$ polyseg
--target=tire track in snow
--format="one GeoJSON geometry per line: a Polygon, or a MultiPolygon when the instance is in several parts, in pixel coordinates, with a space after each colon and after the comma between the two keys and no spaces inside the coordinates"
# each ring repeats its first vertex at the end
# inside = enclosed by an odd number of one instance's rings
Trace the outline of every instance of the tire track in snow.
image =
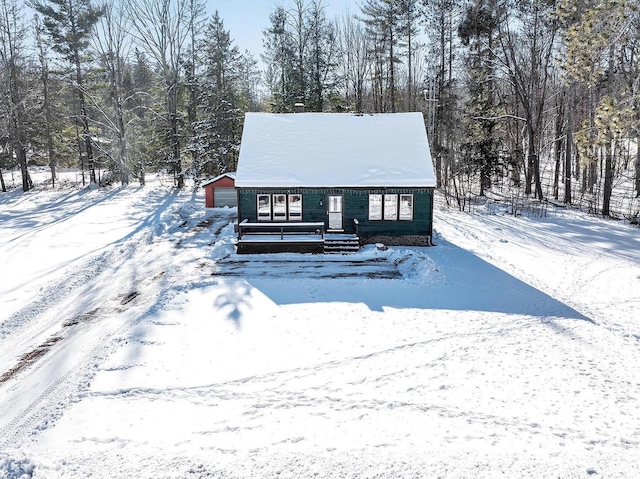
{"type": "MultiPolygon", "coordinates": [[[[47,427],[50,421],[55,420],[77,392],[90,374],[87,370],[87,365],[96,362],[110,346],[113,339],[125,334],[140,318],[137,314],[123,315],[129,307],[145,310],[150,305],[156,302],[160,292],[145,296],[139,291],[130,291],[111,299],[106,306],[83,320],[76,317],[62,326],[69,329],[55,336],[60,338],[32,364],[27,365],[24,371],[18,371],[22,376],[4,392],[0,383],[0,394],[4,393],[3,404],[16,404],[15,408],[8,408],[4,418],[0,416],[0,423],[8,415],[12,415],[0,430],[0,450],[18,442],[25,436],[38,429],[47,427]],[[93,334],[86,352],[77,359],[65,371],[60,371],[59,356],[64,356],[69,348],[75,347],[73,342],[76,337],[82,339],[86,338],[87,334],[93,334]],[[46,374],[47,380],[54,379],[46,385],[37,381],[37,376],[43,371],[52,370],[52,375],[46,374]],[[34,394],[38,394],[23,407],[24,398],[34,394]],[[108,322],[115,320],[121,322],[113,329],[108,322]]],[[[157,274],[146,281],[152,282],[160,278],[163,274],[157,274]]]]}
{"type": "MultiPolygon", "coordinates": [[[[88,365],[98,362],[112,346],[114,339],[122,336],[165,299],[168,292],[163,287],[153,290],[148,286],[161,278],[166,279],[165,271],[174,260],[173,256],[167,256],[164,270],[157,269],[160,265],[154,263],[153,270],[136,274],[137,289],[124,291],[114,298],[98,298],[101,308],[87,321],[81,320],[84,313],[63,323],[62,327],[67,329],[60,339],[49,345],[48,350],[15,374],[21,374],[20,381],[0,384],[0,389],[5,417],[0,416],[0,424],[7,421],[0,429],[0,450],[20,441],[23,437],[38,429],[46,428],[49,423],[56,420],[93,373],[88,365]],[[62,372],[57,366],[59,358],[75,347],[74,340],[77,336],[80,342],[79,347],[88,351],[62,372]],[[33,394],[38,394],[23,408],[24,398],[33,394]],[[48,383],[38,383],[38,376],[46,376],[48,383]],[[88,335],[92,335],[89,346],[82,346],[88,335]],[[53,368],[53,374],[40,374],[47,368],[53,368]],[[124,314],[132,306],[136,310],[129,314],[124,314]],[[6,413],[8,403],[15,406],[6,413]],[[36,382],[35,387],[29,388],[30,382],[36,382]],[[7,418],[8,413],[13,417],[7,418]]],[[[126,243],[93,258],[91,273],[83,276],[82,282],[87,284],[99,280],[102,275],[111,270],[118,273],[126,259],[134,256],[142,247],[151,243],[153,232],[146,229],[126,243]],[[123,255],[123,262],[119,261],[119,255],[123,255]]],[[[66,294],[59,297],[57,304],[64,314],[64,301],[83,292],[78,281],[73,288],[69,288],[66,294]]],[[[54,314],[52,324],[59,323],[60,314],[54,314]]],[[[7,340],[14,340],[19,333],[13,333],[7,340]]],[[[47,302],[40,313],[52,306],[47,302]]],[[[117,282],[118,275],[106,279],[117,282]]],[[[222,229],[225,225],[219,224],[217,229],[222,229]]],[[[17,328],[24,323],[17,323],[17,328]]],[[[28,330],[21,334],[26,335],[28,330]]]]}
{"type": "Polygon", "coordinates": [[[0,350],[4,347],[3,340],[8,337],[14,342],[16,330],[27,326],[41,315],[61,303],[80,288],[86,285],[120,261],[132,256],[143,245],[150,244],[153,236],[152,231],[144,231],[124,243],[113,246],[110,250],[93,256],[87,260],[79,261],[67,268],[62,277],[49,286],[39,294],[37,298],[26,306],[15,312],[0,324],[0,350]]]}

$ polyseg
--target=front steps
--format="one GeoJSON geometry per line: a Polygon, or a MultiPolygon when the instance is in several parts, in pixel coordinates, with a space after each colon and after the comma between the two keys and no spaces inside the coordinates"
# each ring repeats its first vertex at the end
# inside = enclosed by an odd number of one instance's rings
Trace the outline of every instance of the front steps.
{"type": "Polygon", "coordinates": [[[342,253],[357,252],[360,248],[359,237],[354,235],[340,234],[325,234],[324,239],[324,253],[342,253]]]}

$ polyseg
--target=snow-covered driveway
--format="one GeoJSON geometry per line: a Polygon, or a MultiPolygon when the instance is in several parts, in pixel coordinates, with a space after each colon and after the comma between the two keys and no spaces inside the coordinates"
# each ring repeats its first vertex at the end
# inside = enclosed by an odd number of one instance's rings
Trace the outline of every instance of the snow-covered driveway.
{"type": "MultiPolygon", "coordinates": [[[[51,309],[62,312],[98,311],[74,337],[54,343],[61,353],[44,357],[0,386],[0,410],[8,405],[1,398],[33,381],[46,384],[49,372],[42,364],[60,365],[75,350],[84,350],[73,377],[53,400],[37,406],[39,413],[20,430],[6,426],[0,457],[0,477],[149,477],[337,477],[536,477],[632,477],[640,468],[640,374],[640,327],[637,312],[640,296],[640,233],[637,228],[561,210],[541,220],[493,215],[466,215],[451,211],[437,211],[438,246],[434,248],[364,248],[358,255],[301,257],[297,255],[236,256],[233,250],[232,210],[201,210],[202,197],[150,188],[143,193],[127,188],[101,203],[111,222],[103,236],[77,235],[77,250],[106,258],[102,272],[87,284],[96,303],[76,291],[63,297],[84,298],[82,311],[60,301],[51,309]],[[103,245],[123,245],[122,238],[144,238],[119,262],[93,242],[104,237],[103,245]],[[116,214],[126,197],[139,202],[137,216],[116,214]],[[398,273],[378,278],[371,269],[398,273]]],[[[32,230],[16,219],[13,227],[2,233],[0,244],[32,230]]],[[[48,227],[30,244],[36,254],[46,255],[48,227]]],[[[26,310],[39,295],[16,295],[14,311],[26,310]]],[[[0,322],[0,336],[15,337],[23,329],[0,322]]],[[[30,404],[34,400],[15,394],[11,409],[30,404]]],[[[92,206],[86,203],[86,214],[98,221],[92,206]]],[[[49,314],[46,307],[30,324],[49,314]]],[[[57,283],[43,281],[45,291],[57,283]]]]}

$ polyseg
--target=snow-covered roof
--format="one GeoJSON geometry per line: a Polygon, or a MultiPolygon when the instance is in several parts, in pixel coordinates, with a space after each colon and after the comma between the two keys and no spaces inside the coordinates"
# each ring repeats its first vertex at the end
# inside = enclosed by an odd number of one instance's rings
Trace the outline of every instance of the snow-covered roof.
{"type": "Polygon", "coordinates": [[[236,172],[228,172],[221,174],[214,178],[202,184],[202,187],[205,187],[225,177],[227,177],[233,180],[235,180],[236,176],[236,172]]]}
{"type": "Polygon", "coordinates": [[[406,113],[363,115],[336,113],[300,113],[286,114],[246,113],[236,179],[236,187],[434,187],[436,182],[422,113],[406,113]]]}

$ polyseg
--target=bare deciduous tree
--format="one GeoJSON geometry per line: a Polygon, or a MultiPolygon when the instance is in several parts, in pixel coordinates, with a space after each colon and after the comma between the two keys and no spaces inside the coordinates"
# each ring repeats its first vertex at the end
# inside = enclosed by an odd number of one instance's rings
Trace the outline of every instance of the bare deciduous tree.
{"type": "Polygon", "coordinates": [[[175,183],[178,188],[184,187],[184,174],[181,157],[181,140],[178,111],[179,93],[184,47],[188,38],[192,12],[189,7],[189,0],[131,0],[126,4],[129,20],[135,32],[136,41],[141,44],[155,63],[160,82],[164,92],[164,114],[166,126],[167,161],[170,166],[175,179],[175,183]]]}

